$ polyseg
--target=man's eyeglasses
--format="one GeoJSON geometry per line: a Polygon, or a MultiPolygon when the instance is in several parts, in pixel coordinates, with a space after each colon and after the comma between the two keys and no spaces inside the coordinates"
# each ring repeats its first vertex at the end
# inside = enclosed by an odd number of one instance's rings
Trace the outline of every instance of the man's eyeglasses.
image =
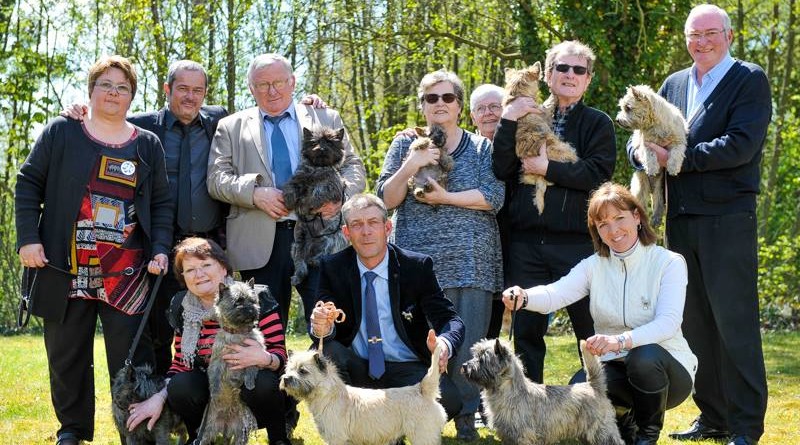
{"type": "Polygon", "coordinates": [[[210,270],[214,265],[213,263],[208,263],[200,266],[201,267],[195,268],[186,269],[181,273],[185,277],[197,277],[201,271],[203,275],[207,275],[210,270]]]}
{"type": "Polygon", "coordinates": [[[701,32],[694,31],[686,34],[686,37],[689,41],[696,42],[704,37],[709,40],[711,40],[722,34],[723,34],[727,31],[723,28],[721,29],[714,29],[701,32]]]}
{"type": "Polygon", "coordinates": [[[477,115],[483,115],[487,113],[497,114],[502,111],[502,106],[498,104],[491,104],[489,105],[483,105],[479,106],[474,110],[477,115]]]}
{"type": "Polygon", "coordinates": [[[578,65],[560,64],[555,65],[555,70],[559,72],[564,73],[568,72],[571,67],[574,74],[577,75],[585,75],[588,71],[588,67],[578,65]]]}
{"type": "Polygon", "coordinates": [[[272,82],[268,82],[264,81],[253,85],[255,89],[259,92],[267,92],[270,90],[270,86],[276,90],[280,90],[287,86],[290,79],[285,79],[283,80],[277,80],[272,82]]]}
{"type": "Polygon", "coordinates": [[[439,100],[440,97],[444,103],[450,103],[454,102],[457,98],[456,94],[452,93],[446,93],[441,95],[437,94],[430,93],[423,96],[425,101],[430,104],[436,104],[439,100]]]}
{"type": "Polygon", "coordinates": [[[102,91],[106,93],[111,92],[113,89],[117,94],[125,96],[132,94],[132,87],[126,84],[120,84],[116,85],[109,81],[102,80],[100,81],[96,81],[94,85],[102,91]]]}

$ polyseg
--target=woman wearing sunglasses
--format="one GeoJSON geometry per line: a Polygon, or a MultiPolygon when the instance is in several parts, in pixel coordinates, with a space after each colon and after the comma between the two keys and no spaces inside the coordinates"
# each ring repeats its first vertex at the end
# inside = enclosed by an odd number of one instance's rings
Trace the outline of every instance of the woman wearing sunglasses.
{"type": "Polygon", "coordinates": [[[417,199],[408,192],[408,180],[422,167],[436,162],[440,154],[438,148],[408,152],[413,139],[401,134],[394,139],[387,153],[376,189],[388,208],[396,209],[393,216],[395,230],[391,240],[400,247],[430,255],[433,259],[436,273],[442,287],[463,320],[466,330],[463,347],[449,364],[451,377],[461,393],[463,406],[455,421],[459,439],[471,440],[477,437],[474,425],[474,414],[478,409],[479,393],[475,387],[465,382],[457,368],[468,358],[470,346],[485,335],[491,311],[492,293],[503,288],[499,233],[495,215],[504,201],[504,186],[492,173],[490,140],[460,128],[458,124],[464,101],[464,89],[461,80],[452,72],[441,70],[424,75],[418,87],[419,106],[428,125],[438,125],[444,128],[447,138],[444,148],[455,160],[445,188],[434,183],[432,191],[417,199]]]}
{"type": "MultiPolygon", "coordinates": [[[[556,134],[574,147],[580,160],[573,163],[547,161],[543,145],[538,156],[520,160],[515,153],[517,120],[528,113],[542,113],[532,98],[519,98],[504,108],[494,139],[494,173],[506,183],[508,198],[500,217],[506,240],[505,282],[526,288],[553,282],[565,275],[581,260],[593,253],[592,241],[587,228],[587,208],[590,192],[611,178],[615,163],[615,131],[612,121],[606,114],[583,103],[583,96],[593,77],[596,56],[588,46],[576,41],[565,41],[547,51],[544,77],[551,94],[550,101],[554,104],[553,127],[556,134]],[[541,215],[533,205],[534,186],[519,183],[520,170],[542,175],[552,184],[546,189],[544,210],[541,215]]],[[[523,311],[516,316],[515,347],[525,366],[527,377],[542,383],[546,348],[543,337],[547,329],[548,315],[523,311]]],[[[567,310],[577,339],[585,339],[594,334],[588,299],[584,298],[568,306],[567,310]]]]}

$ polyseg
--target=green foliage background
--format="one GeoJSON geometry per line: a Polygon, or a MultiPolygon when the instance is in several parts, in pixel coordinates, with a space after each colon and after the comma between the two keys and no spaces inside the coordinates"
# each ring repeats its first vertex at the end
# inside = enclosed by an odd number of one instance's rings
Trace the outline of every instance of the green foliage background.
{"type": "MultiPolygon", "coordinates": [[[[65,0],[0,0],[0,228],[0,330],[12,330],[20,272],[15,247],[13,193],[15,174],[44,123],[72,101],[86,101],[86,68],[101,55],[118,53],[134,59],[140,76],[140,88],[131,111],[152,110],[164,106],[163,82],[169,62],[188,57],[204,64],[211,75],[208,103],[224,104],[231,111],[253,106],[243,74],[254,54],[278,51],[291,59],[299,79],[298,94],[316,92],[341,112],[350,133],[365,162],[371,185],[378,176],[386,149],[396,131],[422,121],[415,101],[417,81],[426,73],[443,67],[454,71],[462,78],[468,91],[482,83],[503,84],[503,70],[544,60],[545,50],[561,40],[578,39],[593,47],[598,57],[597,72],[584,101],[612,116],[627,85],[645,83],[657,88],[669,72],[690,65],[682,34],[684,19],[694,3],[686,0],[486,0],[478,2],[457,0],[312,0],[159,0],[65,0]]],[[[761,246],[760,287],[765,327],[794,327],[799,316],[800,264],[797,254],[800,230],[800,139],[798,135],[798,75],[794,67],[797,51],[795,30],[798,7],[795,0],[725,0],[718,3],[730,13],[735,33],[733,56],[760,64],[767,71],[773,89],[774,117],[764,151],[762,192],[759,202],[761,246]]],[[[622,149],[629,134],[618,128],[618,160],[614,179],[627,184],[631,172],[622,149]]],[[[467,109],[462,115],[463,126],[470,127],[467,109]]]]}

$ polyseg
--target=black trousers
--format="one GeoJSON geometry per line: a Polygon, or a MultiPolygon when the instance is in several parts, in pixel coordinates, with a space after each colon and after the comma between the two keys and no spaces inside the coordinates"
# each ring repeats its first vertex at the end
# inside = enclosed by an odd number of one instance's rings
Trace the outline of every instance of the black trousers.
{"type": "MultiPolygon", "coordinates": [[[[350,348],[336,341],[331,341],[324,344],[324,355],[330,358],[336,365],[342,378],[347,384],[359,387],[378,389],[402,387],[419,383],[425,375],[430,365],[422,362],[386,362],[384,375],[379,379],[373,379],[369,376],[368,365],[368,360],[361,358],[350,348]]],[[[459,392],[449,375],[443,374],[440,380],[441,403],[447,414],[448,419],[451,419],[461,411],[462,406],[461,397],[459,392]]]]}
{"type": "MultiPolygon", "coordinates": [[[[565,275],[581,260],[593,254],[593,246],[589,244],[543,244],[530,241],[510,239],[508,244],[507,263],[505,274],[506,287],[517,285],[523,288],[552,283],[565,275]]],[[[548,314],[541,314],[523,310],[517,312],[514,324],[514,337],[515,349],[525,367],[527,377],[536,382],[542,383],[546,346],[544,339],[548,324],[548,314]]],[[[594,334],[593,321],[590,314],[588,298],[584,298],[566,307],[577,341],[588,338],[594,334]]],[[[580,357],[579,342],[576,346],[580,357]]]]}
{"type": "MultiPolygon", "coordinates": [[[[244,270],[240,271],[243,280],[253,278],[257,284],[264,284],[269,286],[270,291],[279,305],[279,312],[285,329],[288,329],[288,317],[291,299],[291,277],[294,272],[294,265],[291,256],[291,246],[294,240],[294,229],[279,225],[276,230],[272,252],[268,263],[260,269],[244,270]]],[[[304,320],[308,323],[317,297],[319,274],[318,267],[309,267],[309,273],[306,279],[296,288],[301,297],[304,308],[304,320]]]]}
{"type": "Polygon", "coordinates": [[[736,435],[746,435],[758,440],[763,433],[768,394],[760,331],[757,283],[757,234],[755,213],[746,213],[716,216],[683,215],[667,220],[667,244],[670,249],[682,255],[686,259],[688,270],[688,283],[682,328],[688,342],[699,361],[693,398],[700,411],[703,423],[714,428],[725,429],[736,435]]]}
{"type": "MultiPolygon", "coordinates": [[[[263,369],[257,373],[255,389],[249,390],[243,386],[241,390],[241,399],[250,409],[256,418],[259,428],[266,428],[269,440],[272,444],[275,440],[287,440],[284,413],[284,394],[278,387],[280,375],[274,371],[263,369]]],[[[170,380],[167,389],[168,396],[167,400],[171,409],[177,413],[185,423],[190,436],[190,441],[197,437],[198,429],[201,425],[205,409],[209,399],[209,384],[206,372],[199,370],[193,370],[187,372],[177,373],[170,380]]]]}
{"type": "MultiPolygon", "coordinates": [[[[92,441],[94,430],[95,398],[93,350],[97,319],[101,321],[106,351],[106,358],[110,382],[123,366],[142,317],[141,315],[128,315],[103,302],[88,300],[70,299],[63,322],[43,320],[45,346],[48,360],[52,403],[60,425],[57,434],[72,433],[80,439],[92,441]]],[[[149,334],[145,328],[132,360],[134,365],[154,362],[149,334]]]]}

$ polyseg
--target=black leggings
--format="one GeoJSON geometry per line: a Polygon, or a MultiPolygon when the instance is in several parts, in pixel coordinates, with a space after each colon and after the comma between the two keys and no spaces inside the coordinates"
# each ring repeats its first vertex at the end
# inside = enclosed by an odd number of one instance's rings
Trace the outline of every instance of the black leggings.
{"type": "MultiPolygon", "coordinates": [[[[271,443],[277,440],[287,440],[285,422],[284,393],[278,389],[279,376],[277,372],[261,369],[257,375],[255,389],[249,390],[242,386],[241,397],[244,403],[249,407],[256,419],[259,428],[266,428],[271,443]]],[[[203,370],[193,370],[176,374],[170,380],[168,386],[168,401],[170,408],[178,414],[185,423],[190,436],[190,441],[194,439],[201,424],[205,408],[209,399],[209,385],[207,375],[203,370]]]]}

